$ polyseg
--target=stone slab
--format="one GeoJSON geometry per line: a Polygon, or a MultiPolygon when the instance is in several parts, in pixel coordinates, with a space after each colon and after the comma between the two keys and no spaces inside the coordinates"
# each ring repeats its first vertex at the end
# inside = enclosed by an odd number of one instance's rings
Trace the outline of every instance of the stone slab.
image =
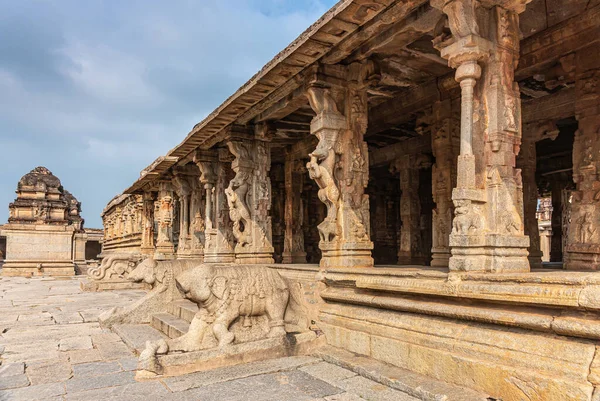
{"type": "Polygon", "coordinates": [[[51,360],[43,363],[28,365],[26,371],[32,385],[60,382],[66,381],[72,377],[72,371],[71,366],[69,363],[59,360],[51,360]]]}
{"type": "MultiPolygon", "coordinates": [[[[18,374],[20,375],[15,375],[0,377],[0,390],[4,390],[28,386],[30,383],[27,375],[23,374],[18,374]]],[[[0,395],[0,399],[2,399],[1,397],[0,395]]]]}
{"type": "Polygon", "coordinates": [[[294,357],[290,357],[250,363],[216,369],[205,372],[200,372],[174,377],[164,379],[163,381],[168,388],[174,392],[178,392],[222,382],[234,380],[264,374],[287,371],[293,370],[307,365],[312,366],[320,361],[318,359],[307,356],[298,356],[294,357]]]}
{"type": "Polygon", "coordinates": [[[20,388],[10,390],[0,391],[0,400],[12,400],[43,401],[47,401],[55,397],[65,395],[65,387],[64,383],[52,383],[50,384],[45,384],[20,388]]]}
{"type": "MultiPolygon", "coordinates": [[[[208,370],[223,367],[295,355],[306,355],[313,352],[317,348],[325,344],[325,336],[317,337],[313,331],[299,334],[289,334],[285,337],[273,338],[231,345],[223,348],[215,348],[194,352],[159,355],[157,360],[164,369],[163,376],[172,376],[208,370]]],[[[153,372],[138,370],[136,377],[140,379],[152,378],[156,376],[153,372]]]]}
{"type": "Polygon", "coordinates": [[[123,341],[126,344],[130,347],[140,352],[145,348],[146,341],[157,341],[163,339],[167,339],[168,337],[151,326],[142,324],[137,325],[131,324],[124,324],[122,325],[114,325],[112,329],[123,341]]]}
{"type": "Polygon", "coordinates": [[[89,376],[97,376],[112,373],[116,373],[121,371],[121,365],[115,361],[109,362],[95,362],[80,364],[73,366],[73,377],[78,378],[89,376]]]}
{"type": "Polygon", "coordinates": [[[61,351],[67,351],[85,349],[92,349],[93,347],[90,336],[83,336],[77,337],[65,338],[61,340],[58,345],[58,349],[61,351]]]}
{"type": "Polygon", "coordinates": [[[25,372],[25,364],[22,362],[16,362],[14,363],[10,363],[4,364],[0,366],[0,377],[14,376],[17,375],[24,374],[25,372]]]}
{"type": "Polygon", "coordinates": [[[117,373],[95,376],[75,377],[65,383],[66,387],[67,393],[72,393],[101,388],[118,386],[128,384],[135,383],[133,372],[119,372],[117,373]]]}
{"type": "Polygon", "coordinates": [[[131,350],[122,342],[115,342],[111,343],[96,344],[96,347],[100,353],[101,357],[105,360],[114,360],[132,356],[133,354],[131,350]]]}
{"type": "MultiPolygon", "coordinates": [[[[488,396],[472,390],[442,382],[419,374],[384,363],[374,359],[352,353],[342,349],[329,346],[318,349],[315,355],[332,364],[343,368],[369,379],[424,400],[467,401],[488,401],[488,396]]],[[[323,376],[325,381],[335,374],[333,370],[323,376]]],[[[313,366],[313,370],[319,368],[313,366]]]]}

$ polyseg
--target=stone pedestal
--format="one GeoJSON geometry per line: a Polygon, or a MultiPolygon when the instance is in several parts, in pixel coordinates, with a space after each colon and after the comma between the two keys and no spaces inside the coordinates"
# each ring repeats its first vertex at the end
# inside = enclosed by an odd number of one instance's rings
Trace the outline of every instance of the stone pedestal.
{"type": "Polygon", "coordinates": [[[2,267],[2,276],[75,276],[75,265],[72,258],[74,234],[73,226],[39,226],[24,224],[10,223],[3,226],[2,233],[7,237],[7,257],[2,267]]]}

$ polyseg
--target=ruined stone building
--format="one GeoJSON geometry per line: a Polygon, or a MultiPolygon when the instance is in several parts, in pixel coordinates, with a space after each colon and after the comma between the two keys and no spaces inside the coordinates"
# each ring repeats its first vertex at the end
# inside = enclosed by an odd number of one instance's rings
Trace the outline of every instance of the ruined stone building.
{"type": "Polygon", "coordinates": [[[600,3],[596,0],[346,0],[337,4],[190,132],[181,143],[141,172],[140,178],[109,204],[104,214],[105,252],[138,254],[155,261],[200,265],[267,266],[303,284],[315,330],[323,333],[328,345],[378,360],[442,381],[471,388],[502,400],[591,400],[600,397],[600,360],[597,346],[600,335],[600,92],[600,3]],[[541,197],[551,206],[550,239],[542,248],[536,215],[541,197]]]}
{"type": "Polygon", "coordinates": [[[102,230],[84,228],[84,220],[81,216],[81,204],[72,194],[62,187],[60,180],[44,167],[37,167],[19,180],[17,187],[17,198],[9,206],[9,216],[8,223],[0,226],[0,239],[2,239],[2,276],[35,276],[39,275],[58,276],[66,276],[84,272],[87,268],[87,261],[96,259],[101,250],[102,230]]]}

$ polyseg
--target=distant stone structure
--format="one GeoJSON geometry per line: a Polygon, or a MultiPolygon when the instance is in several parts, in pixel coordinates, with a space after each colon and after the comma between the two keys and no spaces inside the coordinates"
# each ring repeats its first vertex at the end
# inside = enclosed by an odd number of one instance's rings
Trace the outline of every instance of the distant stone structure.
{"type": "Polygon", "coordinates": [[[87,260],[94,259],[101,250],[102,230],[83,229],[84,220],[81,216],[81,203],[69,192],[63,188],[60,180],[44,167],[37,167],[21,178],[17,186],[17,199],[9,205],[9,216],[8,223],[0,227],[0,237],[4,237],[6,245],[2,270],[2,276],[34,276],[38,275],[65,276],[81,273],[87,266],[87,260]]]}

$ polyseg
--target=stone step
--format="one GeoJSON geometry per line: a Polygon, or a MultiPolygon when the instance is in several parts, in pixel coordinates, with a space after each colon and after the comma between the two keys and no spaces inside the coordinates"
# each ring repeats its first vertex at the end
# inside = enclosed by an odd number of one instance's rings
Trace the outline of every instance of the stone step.
{"type": "Polygon", "coordinates": [[[194,303],[189,300],[185,299],[181,299],[170,303],[167,308],[167,312],[176,317],[184,320],[190,323],[198,310],[198,306],[194,303]]]}
{"type": "Polygon", "coordinates": [[[321,358],[325,361],[342,367],[364,377],[400,391],[424,401],[490,401],[489,396],[471,389],[451,384],[379,361],[374,359],[331,346],[324,346],[313,353],[313,356],[321,358]]]}
{"type": "Polygon", "coordinates": [[[147,341],[155,341],[168,338],[165,334],[146,324],[123,324],[119,325],[113,325],[112,330],[121,337],[125,344],[131,348],[135,349],[138,354],[144,349],[147,341]]]}
{"type": "Polygon", "coordinates": [[[190,323],[183,319],[177,317],[169,313],[157,313],[152,316],[151,322],[151,326],[171,338],[176,338],[184,334],[188,331],[190,323]]]}

